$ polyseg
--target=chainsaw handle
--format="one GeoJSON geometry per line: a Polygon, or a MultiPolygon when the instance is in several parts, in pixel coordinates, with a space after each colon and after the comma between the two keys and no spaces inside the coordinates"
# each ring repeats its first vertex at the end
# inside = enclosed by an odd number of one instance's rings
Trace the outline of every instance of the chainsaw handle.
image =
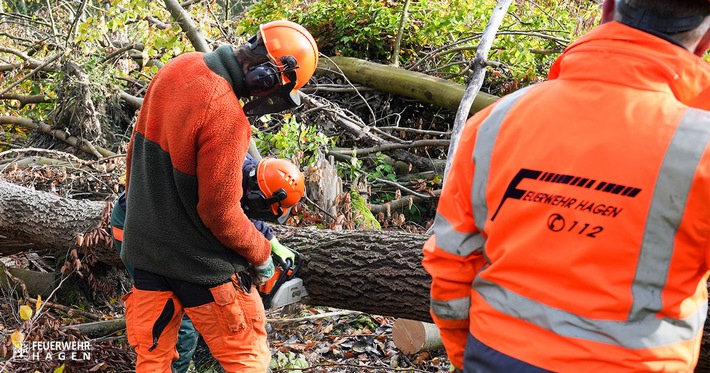
{"type": "Polygon", "coordinates": [[[275,260],[276,264],[281,265],[285,272],[286,271],[287,271],[294,265],[293,261],[289,258],[284,261],[280,256],[274,254],[272,255],[274,262],[275,260]]]}

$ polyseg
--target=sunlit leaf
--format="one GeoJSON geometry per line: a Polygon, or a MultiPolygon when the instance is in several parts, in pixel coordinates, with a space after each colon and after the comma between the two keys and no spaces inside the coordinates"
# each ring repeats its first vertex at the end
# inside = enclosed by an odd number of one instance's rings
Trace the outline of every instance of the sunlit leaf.
{"type": "Polygon", "coordinates": [[[24,335],[20,330],[16,330],[16,331],[12,333],[10,337],[11,337],[12,344],[17,348],[21,348],[21,345],[24,340],[25,336],[24,335]]]}

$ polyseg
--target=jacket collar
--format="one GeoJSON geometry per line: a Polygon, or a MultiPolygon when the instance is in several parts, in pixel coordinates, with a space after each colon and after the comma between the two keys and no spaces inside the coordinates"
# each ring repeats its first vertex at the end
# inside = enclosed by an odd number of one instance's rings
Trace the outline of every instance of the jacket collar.
{"type": "Polygon", "coordinates": [[[234,56],[232,46],[230,45],[222,45],[213,51],[204,54],[204,60],[207,66],[214,72],[229,82],[238,98],[245,98],[249,96],[249,92],[248,91],[243,83],[244,75],[243,69],[234,56]]]}
{"type": "Polygon", "coordinates": [[[570,45],[555,62],[550,71],[548,79],[594,80],[612,82],[627,86],[672,93],[681,102],[692,107],[710,110],[710,64],[691,52],[658,37],[616,22],[608,22],[597,27],[570,45]]]}

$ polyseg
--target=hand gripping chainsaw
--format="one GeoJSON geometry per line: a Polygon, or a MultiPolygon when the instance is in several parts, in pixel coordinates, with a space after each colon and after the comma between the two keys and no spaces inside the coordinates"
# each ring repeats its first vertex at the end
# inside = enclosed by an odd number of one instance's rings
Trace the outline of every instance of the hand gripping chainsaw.
{"type": "Polygon", "coordinates": [[[265,309],[277,308],[298,302],[304,297],[308,295],[301,278],[296,277],[301,265],[301,254],[293,250],[296,259],[292,262],[289,258],[285,261],[276,255],[271,254],[275,264],[275,273],[267,282],[259,286],[258,290],[262,300],[265,309]]]}

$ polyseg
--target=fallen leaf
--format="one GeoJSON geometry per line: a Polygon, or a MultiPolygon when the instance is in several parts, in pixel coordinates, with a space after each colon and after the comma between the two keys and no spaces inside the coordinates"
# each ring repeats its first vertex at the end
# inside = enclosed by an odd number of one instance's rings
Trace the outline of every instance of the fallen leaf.
{"type": "Polygon", "coordinates": [[[11,334],[11,340],[13,344],[16,348],[21,348],[21,345],[24,340],[24,335],[21,331],[17,330],[11,334]]]}
{"type": "Polygon", "coordinates": [[[33,313],[32,309],[30,306],[26,305],[21,305],[19,309],[19,314],[21,319],[24,320],[28,320],[32,317],[33,313]]]}

